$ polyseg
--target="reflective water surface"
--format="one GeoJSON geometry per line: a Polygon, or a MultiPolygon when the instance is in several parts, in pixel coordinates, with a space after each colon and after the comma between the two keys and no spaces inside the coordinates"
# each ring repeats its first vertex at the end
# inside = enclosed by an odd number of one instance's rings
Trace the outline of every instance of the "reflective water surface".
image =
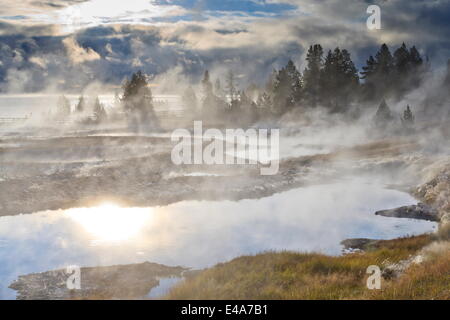
{"type": "Polygon", "coordinates": [[[339,254],[341,250],[340,240],[357,237],[388,239],[410,234],[416,234],[433,231],[437,225],[431,222],[375,216],[374,211],[417,203],[412,197],[405,193],[386,189],[381,185],[369,183],[363,180],[353,180],[339,183],[300,188],[257,200],[227,201],[212,202],[208,201],[186,201],[163,207],[143,208],[121,208],[113,203],[105,203],[93,208],[77,208],[66,210],[39,212],[27,215],[0,217],[0,298],[15,298],[14,292],[6,287],[20,275],[63,268],[68,265],[91,266],[125,264],[147,261],[173,266],[183,266],[195,268],[203,268],[246,254],[253,254],[269,250],[317,251],[330,254],[339,254]]]}

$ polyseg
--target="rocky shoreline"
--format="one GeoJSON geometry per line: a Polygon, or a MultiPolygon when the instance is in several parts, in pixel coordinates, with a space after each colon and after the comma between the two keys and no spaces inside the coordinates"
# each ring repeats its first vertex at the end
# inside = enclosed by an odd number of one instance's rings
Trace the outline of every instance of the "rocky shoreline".
{"type": "Polygon", "coordinates": [[[151,289],[158,286],[160,282],[159,278],[176,277],[180,277],[187,269],[180,267],[170,267],[154,263],[145,262],[138,264],[122,265],[102,267],[84,267],[80,269],[80,289],[69,290],[67,286],[67,281],[71,273],[67,273],[66,270],[57,270],[20,276],[8,287],[17,291],[17,300],[65,300],[70,299],[74,300],[85,299],[142,299],[149,293],[151,289]]]}
{"type": "Polygon", "coordinates": [[[374,214],[386,217],[403,218],[415,219],[422,220],[438,222],[440,221],[439,213],[437,209],[423,203],[418,203],[417,205],[405,206],[400,207],[392,209],[378,211],[374,214]]]}

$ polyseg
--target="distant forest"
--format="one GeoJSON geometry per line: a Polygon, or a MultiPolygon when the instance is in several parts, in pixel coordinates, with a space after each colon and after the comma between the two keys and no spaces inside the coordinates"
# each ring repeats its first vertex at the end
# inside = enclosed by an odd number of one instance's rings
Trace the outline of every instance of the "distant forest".
{"type": "MultiPolygon", "coordinates": [[[[235,124],[250,124],[266,118],[278,118],[291,111],[321,107],[326,109],[331,113],[342,113],[357,119],[361,114],[361,105],[379,105],[376,117],[378,122],[387,121],[393,118],[385,99],[400,101],[406,94],[422,85],[430,68],[428,60],[423,58],[415,46],[408,48],[404,43],[392,53],[387,45],[383,44],[375,55],[368,58],[361,71],[357,70],[349,52],[345,49],[336,48],[325,53],[320,44],[310,46],[306,56],[305,69],[301,73],[292,60],[288,61],[287,65],[279,70],[274,70],[263,87],[253,84],[239,84],[236,75],[230,70],[222,79],[212,80],[207,69],[200,84],[201,92],[197,92],[189,84],[182,96],[183,104],[193,118],[210,119],[218,119],[235,124]]],[[[153,108],[152,92],[148,84],[148,78],[140,70],[124,82],[122,96],[116,98],[124,111],[130,126],[137,127],[158,128],[158,121],[153,108]]],[[[106,112],[97,99],[94,104],[94,122],[98,123],[107,120],[106,112]]],[[[412,123],[414,119],[410,106],[406,106],[402,119],[406,123],[412,123]]],[[[83,109],[84,99],[80,96],[80,102],[74,111],[78,112],[83,109]]],[[[450,83],[450,73],[445,81],[450,83]]],[[[68,104],[63,101],[63,106],[68,104]]]]}

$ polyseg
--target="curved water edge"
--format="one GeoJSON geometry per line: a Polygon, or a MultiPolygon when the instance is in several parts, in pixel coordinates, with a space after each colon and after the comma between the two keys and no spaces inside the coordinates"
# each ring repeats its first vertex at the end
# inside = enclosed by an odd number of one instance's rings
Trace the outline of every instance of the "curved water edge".
{"type": "Polygon", "coordinates": [[[121,208],[109,203],[98,207],[39,212],[32,214],[0,218],[0,260],[5,261],[0,267],[0,298],[14,298],[14,292],[6,287],[20,275],[64,268],[69,265],[90,266],[102,266],[138,263],[148,261],[171,266],[184,266],[196,269],[201,269],[244,255],[250,255],[270,250],[314,251],[334,255],[341,255],[341,241],[350,238],[391,239],[407,235],[420,234],[435,231],[437,224],[433,222],[375,216],[374,211],[416,204],[416,200],[406,193],[390,189],[363,179],[313,186],[295,189],[257,200],[225,201],[184,201],[164,207],[140,208],[121,208]]]}

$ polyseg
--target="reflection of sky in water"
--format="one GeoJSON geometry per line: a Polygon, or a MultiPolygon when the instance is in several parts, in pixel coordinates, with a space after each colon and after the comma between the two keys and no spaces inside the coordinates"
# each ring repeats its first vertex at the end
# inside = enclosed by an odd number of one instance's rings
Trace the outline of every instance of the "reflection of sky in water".
{"type": "Polygon", "coordinates": [[[51,270],[74,264],[84,266],[124,264],[148,261],[174,266],[179,265],[197,268],[210,266],[244,254],[252,254],[267,250],[321,251],[330,254],[340,254],[339,242],[346,238],[360,237],[389,239],[408,234],[415,234],[433,230],[436,224],[430,222],[380,217],[373,214],[377,210],[415,203],[414,199],[407,194],[360,182],[343,183],[300,188],[258,200],[226,201],[217,202],[197,201],[180,202],[166,207],[146,208],[119,208],[108,206],[86,209],[74,209],[66,211],[50,211],[33,214],[0,218],[0,298],[14,298],[14,292],[6,288],[18,275],[51,270]]]}

